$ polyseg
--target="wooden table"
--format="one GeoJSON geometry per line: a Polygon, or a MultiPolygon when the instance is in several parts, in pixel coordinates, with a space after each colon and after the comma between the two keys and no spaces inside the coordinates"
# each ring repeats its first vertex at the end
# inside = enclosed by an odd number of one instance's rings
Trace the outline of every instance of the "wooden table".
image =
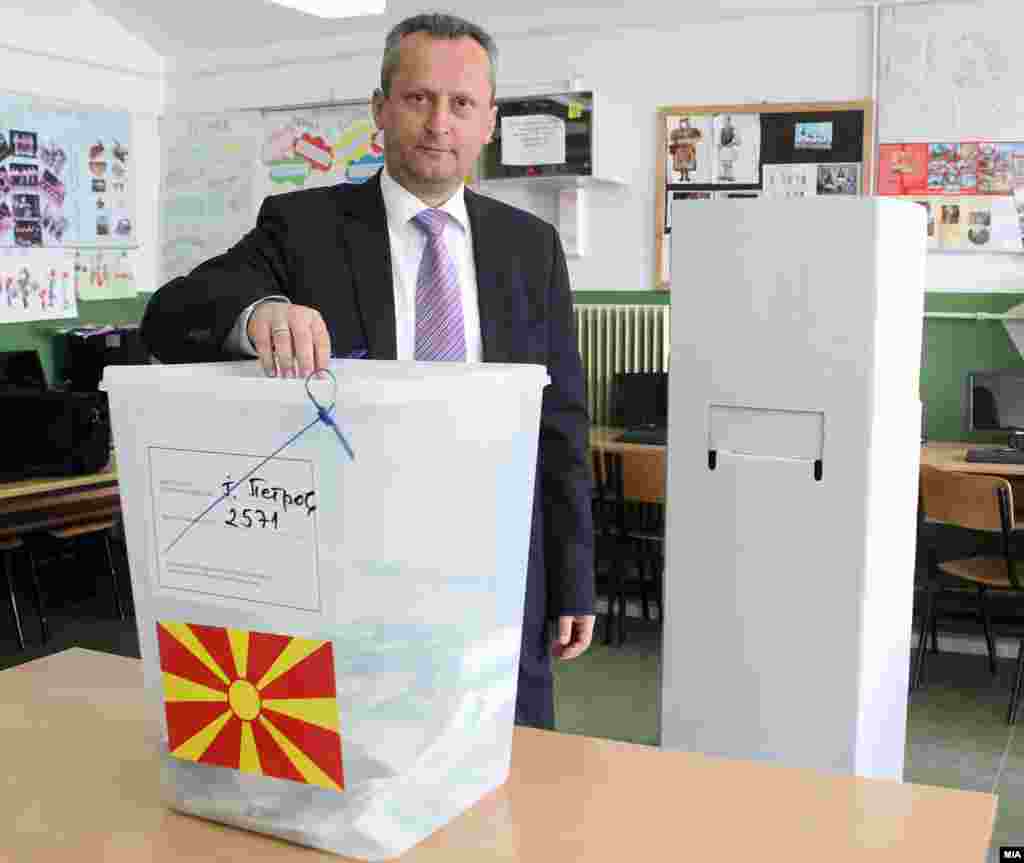
{"type": "Polygon", "coordinates": [[[114,515],[120,512],[120,497],[116,467],[111,464],[99,472],[74,476],[30,479],[0,484],[0,538],[8,538],[44,529],[64,526],[82,521],[114,515]]]}
{"type": "Polygon", "coordinates": [[[667,446],[659,444],[624,443],[615,439],[624,430],[620,428],[594,426],[590,433],[590,449],[621,454],[623,458],[623,475],[624,497],[629,500],[647,503],[665,503],[667,446]]]}
{"type": "MultiPolygon", "coordinates": [[[[401,858],[410,863],[480,863],[484,861],[583,862],[744,859],[842,863],[853,861],[953,863],[984,860],[997,809],[994,795],[832,775],[765,764],[724,760],[636,745],[516,727],[511,772],[508,782],[401,858]]],[[[69,860],[137,863],[203,861],[338,861],[337,857],[166,810],[159,799],[158,723],[144,697],[141,661],[74,649],[0,672],[0,738],[3,754],[3,779],[0,783],[0,857],[42,863],[69,860]]]]}
{"type": "Polygon", "coordinates": [[[922,446],[921,455],[921,463],[945,470],[974,473],[1011,478],[1024,478],[1024,464],[977,463],[965,461],[965,456],[968,449],[973,448],[984,447],[984,444],[961,442],[930,442],[922,446]]]}

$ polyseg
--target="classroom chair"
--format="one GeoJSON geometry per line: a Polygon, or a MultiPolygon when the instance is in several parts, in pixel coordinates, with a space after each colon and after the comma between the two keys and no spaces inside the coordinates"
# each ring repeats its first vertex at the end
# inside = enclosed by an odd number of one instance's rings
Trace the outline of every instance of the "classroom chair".
{"type": "Polygon", "coordinates": [[[47,635],[43,615],[41,598],[32,555],[26,548],[22,539],[16,536],[0,539],[0,553],[3,557],[3,563],[8,589],[9,605],[14,622],[16,635],[20,649],[24,651],[25,645],[24,631],[18,606],[15,584],[15,571],[14,566],[16,554],[20,552],[24,552],[30,565],[32,578],[33,596],[41,625],[44,643],[47,635]]]}
{"type": "MultiPolygon", "coordinates": [[[[109,570],[115,612],[120,620],[126,618],[118,584],[118,577],[111,549],[111,531],[115,525],[114,517],[106,515],[60,527],[51,528],[44,531],[43,535],[56,544],[59,550],[63,546],[76,553],[83,548],[83,540],[90,538],[98,540],[104,556],[105,567],[109,570]]],[[[40,596],[38,606],[44,643],[48,640],[49,635],[44,605],[40,596]]],[[[34,552],[30,549],[30,561],[34,552]]]]}
{"type": "Polygon", "coordinates": [[[611,645],[613,629],[617,630],[616,643],[620,646],[624,643],[627,602],[630,597],[640,597],[646,618],[650,620],[649,605],[651,594],[657,594],[660,616],[663,608],[660,585],[663,561],[660,547],[651,545],[651,538],[628,520],[623,478],[623,459],[620,453],[592,450],[592,459],[594,486],[593,501],[594,533],[594,567],[597,590],[607,596],[604,643],[611,645]]]}
{"type": "MultiPolygon", "coordinates": [[[[976,553],[939,562],[935,545],[929,548],[929,573],[919,638],[912,671],[911,689],[919,687],[926,653],[927,634],[934,632],[936,617],[936,595],[941,591],[941,576],[975,587],[977,606],[986,641],[990,672],[996,673],[996,657],[988,603],[989,593],[998,592],[1024,596],[1024,569],[1019,567],[1013,539],[1017,526],[1011,484],[1005,479],[992,476],[946,471],[922,464],[920,491],[922,516],[934,522],[959,526],[980,536],[999,539],[998,550],[987,550],[984,543],[976,553]]],[[[1024,635],[1019,640],[1015,677],[1007,713],[1007,723],[1014,724],[1024,676],[1024,635]]]]}

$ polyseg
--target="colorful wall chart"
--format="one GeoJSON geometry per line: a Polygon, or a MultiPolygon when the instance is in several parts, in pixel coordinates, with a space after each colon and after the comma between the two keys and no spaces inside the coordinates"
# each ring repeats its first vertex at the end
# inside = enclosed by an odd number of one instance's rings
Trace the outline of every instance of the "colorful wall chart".
{"type": "Polygon", "coordinates": [[[232,112],[217,114],[170,115],[160,119],[162,166],[159,229],[160,284],[187,273],[200,263],[225,251],[251,229],[255,220],[253,181],[259,155],[260,115],[255,112],[232,112]]]}
{"type": "Polygon", "coordinates": [[[967,141],[963,142],[886,143],[879,146],[878,194],[913,199],[928,210],[928,245],[930,249],[951,251],[1018,252],[1024,250],[1024,142],[967,141]]]}
{"type": "Polygon", "coordinates": [[[72,254],[63,249],[28,249],[0,248],[0,323],[20,323],[42,320],[52,320],[77,317],[76,275],[72,254]]]}
{"type": "Polygon", "coordinates": [[[383,152],[380,134],[376,131],[368,101],[353,104],[313,109],[299,112],[269,112],[265,115],[262,154],[263,169],[260,175],[260,196],[298,189],[349,183],[361,183],[371,178],[383,164],[383,152]]]}
{"type": "Polygon", "coordinates": [[[89,110],[44,106],[26,97],[0,95],[0,246],[31,248],[56,247],[80,244],[122,245],[134,241],[134,198],[129,115],[124,112],[89,110]]]}

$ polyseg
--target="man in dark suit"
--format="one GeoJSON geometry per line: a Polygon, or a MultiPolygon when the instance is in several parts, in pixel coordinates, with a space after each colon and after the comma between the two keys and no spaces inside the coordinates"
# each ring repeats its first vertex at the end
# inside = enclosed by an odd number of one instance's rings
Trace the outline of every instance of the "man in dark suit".
{"type": "Polygon", "coordinates": [[[387,37],[379,90],[373,96],[374,117],[384,139],[385,168],[367,184],[312,189],[266,198],[254,229],[232,249],[165,285],[151,298],[142,323],[142,336],[153,353],[165,363],[221,360],[239,355],[258,356],[268,375],[306,375],[328,363],[331,356],[536,363],[546,366],[551,380],[543,399],[516,713],[517,723],[553,728],[551,655],[569,660],[586,651],[594,626],[593,548],[586,412],[582,371],[575,338],[567,268],[560,240],[552,226],[525,212],[466,190],[463,184],[495,126],[495,49],[492,39],[477,26],[449,15],[420,15],[398,24],[387,37]],[[434,273],[443,272],[451,308],[441,335],[454,346],[441,356],[427,350],[438,336],[421,332],[435,316],[433,305],[425,312],[425,271],[443,258],[434,273]],[[420,227],[423,220],[440,223],[441,251],[420,227]],[[555,639],[549,642],[548,621],[555,624],[555,639]]]}

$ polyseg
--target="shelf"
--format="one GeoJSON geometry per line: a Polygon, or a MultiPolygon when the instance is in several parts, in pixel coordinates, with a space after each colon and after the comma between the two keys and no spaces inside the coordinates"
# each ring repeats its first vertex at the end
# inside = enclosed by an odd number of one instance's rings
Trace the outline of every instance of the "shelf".
{"type": "Polygon", "coordinates": [[[620,179],[590,176],[556,176],[502,178],[478,181],[480,190],[516,187],[522,188],[531,187],[558,196],[558,228],[566,255],[570,257],[582,257],[586,255],[587,221],[586,190],[604,186],[626,187],[626,182],[620,179]]]}

